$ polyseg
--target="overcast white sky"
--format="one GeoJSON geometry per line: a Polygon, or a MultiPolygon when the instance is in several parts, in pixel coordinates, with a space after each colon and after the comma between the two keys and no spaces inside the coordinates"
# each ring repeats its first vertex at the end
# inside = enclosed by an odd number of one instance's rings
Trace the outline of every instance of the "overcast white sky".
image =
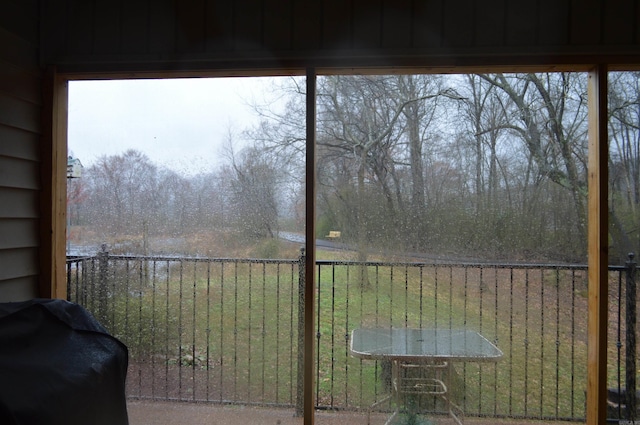
{"type": "Polygon", "coordinates": [[[71,81],[69,87],[68,147],[70,154],[79,159],[85,167],[92,165],[99,156],[120,154],[130,148],[142,151],[156,164],[165,166],[186,174],[194,174],[212,170],[221,154],[222,147],[227,141],[230,127],[236,134],[258,122],[258,117],[249,104],[254,100],[261,102],[270,97],[273,78],[198,78],[163,80],[71,81]]]}

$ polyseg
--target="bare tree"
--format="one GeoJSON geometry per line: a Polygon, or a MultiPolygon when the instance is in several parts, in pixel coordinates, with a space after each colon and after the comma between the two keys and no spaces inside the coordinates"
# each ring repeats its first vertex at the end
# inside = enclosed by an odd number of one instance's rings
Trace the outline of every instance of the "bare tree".
{"type": "Polygon", "coordinates": [[[480,76],[493,85],[506,95],[511,104],[504,102],[505,112],[509,118],[509,122],[499,127],[512,130],[524,143],[540,174],[568,191],[573,207],[574,220],[568,220],[575,224],[578,246],[585,246],[586,229],[586,81],[584,74],[570,73],[558,73],[536,74],[531,73],[508,75],[500,74],[480,76]]]}
{"type": "Polygon", "coordinates": [[[101,157],[86,173],[91,186],[91,203],[94,208],[94,222],[108,234],[142,233],[143,224],[142,217],[155,217],[158,211],[158,200],[155,195],[157,184],[157,167],[150,162],[147,156],[136,150],[128,150],[123,155],[105,156],[101,157]]]}
{"type": "Polygon", "coordinates": [[[244,148],[238,155],[232,155],[231,163],[224,168],[228,181],[232,203],[229,207],[233,210],[238,221],[239,228],[251,239],[270,238],[276,237],[278,229],[279,208],[280,208],[278,192],[282,185],[282,181],[277,159],[254,147],[244,148]]]}
{"type": "MultiPolygon", "coordinates": [[[[585,91],[584,76],[571,74],[498,74],[454,77],[430,76],[331,76],[318,79],[317,138],[318,164],[319,230],[341,230],[345,240],[357,249],[360,260],[367,260],[372,246],[382,249],[417,248],[421,250],[471,252],[500,246],[504,254],[549,245],[552,237],[559,245],[581,246],[585,230],[584,213],[586,162],[585,91]],[[570,199],[569,207],[556,199],[570,199]],[[525,224],[527,229],[511,234],[525,224]]],[[[285,111],[263,110],[264,122],[249,134],[264,155],[288,158],[289,163],[302,163],[305,143],[303,87],[296,78],[284,89],[289,97],[285,111]]],[[[362,270],[361,282],[367,286],[366,270],[362,270]]],[[[559,252],[545,246],[543,252],[559,252]]]]}
{"type": "Polygon", "coordinates": [[[616,252],[623,261],[629,252],[634,251],[640,251],[640,230],[638,226],[640,214],[640,82],[640,73],[636,72],[610,73],[609,98],[610,180],[612,191],[610,206],[611,230],[616,252]]]}

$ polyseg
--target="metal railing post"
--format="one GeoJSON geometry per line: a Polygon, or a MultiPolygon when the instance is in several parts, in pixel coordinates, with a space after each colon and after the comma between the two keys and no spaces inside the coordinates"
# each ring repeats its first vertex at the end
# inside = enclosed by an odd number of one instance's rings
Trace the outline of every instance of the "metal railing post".
{"type": "MultiPolygon", "coordinates": [[[[67,287],[66,294],[66,300],[69,301],[74,301],[72,300],[71,291],[72,287],[71,283],[72,277],[72,271],[71,273],[72,268],[71,263],[67,260],[65,265],[66,267],[66,280],[67,278],[66,287],[67,287]]],[[[74,263],[76,264],[76,268],[78,267],[78,263],[74,263]]],[[[76,296],[77,298],[77,293],[76,296]]]]}
{"type": "Polygon", "coordinates": [[[109,253],[106,244],[102,244],[100,252],[97,254],[98,260],[98,275],[97,294],[98,302],[96,314],[99,321],[104,324],[107,318],[107,308],[108,262],[109,253]]]}
{"type": "Polygon", "coordinates": [[[305,305],[305,261],[306,263],[305,249],[301,247],[298,262],[298,270],[299,274],[298,285],[298,320],[297,343],[298,348],[297,353],[297,373],[296,400],[295,417],[302,417],[304,413],[304,406],[303,402],[304,398],[304,347],[305,305]]]}
{"type": "Polygon", "coordinates": [[[636,408],[637,404],[636,395],[636,299],[636,283],[635,279],[637,263],[634,260],[635,253],[629,253],[626,265],[626,336],[625,359],[625,394],[626,418],[633,422],[636,417],[636,408]]]}

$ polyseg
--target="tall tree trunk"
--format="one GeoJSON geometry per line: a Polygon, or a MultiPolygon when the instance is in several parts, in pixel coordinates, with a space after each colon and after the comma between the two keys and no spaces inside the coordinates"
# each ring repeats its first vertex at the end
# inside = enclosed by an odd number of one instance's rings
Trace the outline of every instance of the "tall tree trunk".
{"type": "Polygon", "coordinates": [[[358,196],[358,202],[357,209],[358,213],[357,222],[357,239],[358,261],[362,263],[359,268],[359,283],[361,288],[366,289],[370,287],[368,275],[368,269],[364,262],[368,260],[367,239],[366,235],[367,231],[367,225],[365,209],[365,170],[366,150],[363,149],[361,155],[357,178],[358,196]]]}

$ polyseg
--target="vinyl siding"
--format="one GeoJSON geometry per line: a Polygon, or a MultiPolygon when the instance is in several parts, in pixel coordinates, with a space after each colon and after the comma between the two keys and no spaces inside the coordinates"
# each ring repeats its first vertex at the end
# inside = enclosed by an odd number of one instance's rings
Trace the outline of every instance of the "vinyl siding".
{"type": "Polygon", "coordinates": [[[40,145],[42,98],[41,93],[41,79],[38,60],[39,20],[38,2],[27,0],[3,1],[0,6],[0,200],[0,288],[0,302],[23,300],[37,296],[39,266],[39,220],[40,174],[40,145]]]}

